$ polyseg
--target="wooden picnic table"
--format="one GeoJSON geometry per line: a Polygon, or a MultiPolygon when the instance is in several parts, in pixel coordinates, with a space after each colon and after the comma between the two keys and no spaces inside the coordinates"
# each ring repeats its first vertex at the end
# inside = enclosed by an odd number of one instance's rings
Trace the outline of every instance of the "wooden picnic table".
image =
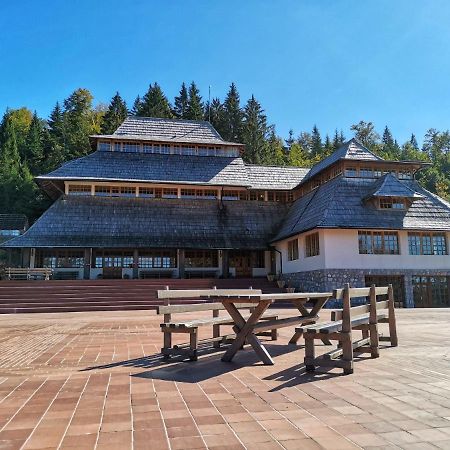
{"type": "MultiPolygon", "coordinates": [[[[318,314],[328,300],[332,295],[331,291],[322,293],[291,293],[248,295],[245,296],[245,303],[255,303],[255,309],[246,321],[236,306],[237,303],[241,303],[244,299],[240,296],[228,296],[218,295],[218,297],[233,320],[235,324],[233,328],[236,333],[236,338],[222,357],[222,361],[228,362],[231,361],[237,352],[245,343],[249,343],[263,363],[267,365],[273,365],[274,362],[267,350],[255,334],[257,333],[268,330],[297,325],[312,324],[316,322],[319,318],[318,314]],[[290,317],[279,318],[272,320],[260,320],[269,306],[281,302],[290,302],[301,314],[290,317]],[[314,304],[309,310],[305,305],[308,301],[314,304]]],[[[291,344],[296,344],[302,335],[302,332],[295,332],[289,342],[291,344]]],[[[330,344],[326,339],[323,343],[330,344]]]]}

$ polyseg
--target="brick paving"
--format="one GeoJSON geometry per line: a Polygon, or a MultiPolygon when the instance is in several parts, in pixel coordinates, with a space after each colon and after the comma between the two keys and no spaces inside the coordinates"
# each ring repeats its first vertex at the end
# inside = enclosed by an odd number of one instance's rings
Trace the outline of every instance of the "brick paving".
{"type": "Polygon", "coordinates": [[[400,347],[382,349],[380,359],[362,358],[356,362],[354,375],[342,376],[340,371],[323,372],[312,375],[303,372],[303,347],[286,346],[292,330],[282,328],[278,342],[267,341],[268,350],[275,356],[275,366],[264,366],[258,363],[251,349],[241,352],[233,363],[221,363],[219,353],[205,352],[198,362],[163,362],[158,354],[163,339],[159,330],[160,318],[152,311],[8,315],[0,316],[0,449],[109,449],[215,449],[400,449],[450,449],[450,309],[432,310],[397,310],[400,347]]]}

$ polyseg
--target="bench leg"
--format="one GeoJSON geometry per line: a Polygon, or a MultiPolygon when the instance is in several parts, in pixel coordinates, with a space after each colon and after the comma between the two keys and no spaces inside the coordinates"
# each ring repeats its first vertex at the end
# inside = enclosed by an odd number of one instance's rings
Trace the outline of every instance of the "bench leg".
{"type": "Polygon", "coordinates": [[[297,344],[301,337],[302,337],[303,333],[302,331],[296,331],[294,335],[292,337],[289,342],[289,344],[297,344]]]}
{"type": "Polygon", "coordinates": [[[198,357],[197,356],[198,336],[197,329],[193,329],[190,333],[190,347],[191,353],[190,360],[193,361],[197,361],[198,357]]]}
{"type": "Polygon", "coordinates": [[[370,342],[371,356],[373,358],[378,358],[379,356],[379,337],[378,328],[377,324],[370,324],[369,327],[370,342]]]}
{"type": "Polygon", "coordinates": [[[395,315],[390,313],[389,316],[389,331],[391,346],[395,347],[398,346],[398,342],[396,326],[395,315]]]}
{"type": "Polygon", "coordinates": [[[273,329],[272,331],[271,329],[271,339],[272,341],[276,341],[278,338],[278,331],[277,329],[273,329]]]}
{"type": "MultiPolygon", "coordinates": [[[[163,335],[163,349],[170,349],[172,346],[172,333],[166,332],[164,332],[163,335]]],[[[170,355],[166,354],[164,354],[163,359],[166,360],[170,359],[170,355]]]]}
{"type": "Polygon", "coordinates": [[[342,349],[343,353],[342,355],[342,359],[347,365],[343,368],[344,374],[353,374],[353,353],[352,336],[351,332],[347,333],[341,333],[345,336],[342,342],[342,349]]]}
{"type": "Polygon", "coordinates": [[[305,343],[305,356],[304,360],[306,368],[306,371],[311,372],[315,370],[314,359],[315,361],[315,350],[314,339],[313,337],[309,337],[307,333],[304,335],[305,343]]]}
{"type": "MultiPolygon", "coordinates": [[[[220,324],[217,324],[213,325],[213,338],[217,338],[220,337],[220,324]]],[[[216,348],[220,348],[220,341],[216,341],[213,343],[213,347],[216,348]]]]}

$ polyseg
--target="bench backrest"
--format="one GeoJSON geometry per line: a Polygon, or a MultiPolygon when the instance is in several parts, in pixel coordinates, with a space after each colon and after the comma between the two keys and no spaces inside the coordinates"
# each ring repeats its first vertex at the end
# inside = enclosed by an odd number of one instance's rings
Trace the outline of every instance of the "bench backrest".
{"type": "Polygon", "coordinates": [[[377,287],[373,285],[369,288],[350,288],[349,283],[342,289],[338,289],[333,292],[335,298],[343,301],[343,307],[341,310],[333,311],[331,315],[331,320],[342,320],[342,332],[351,332],[351,320],[352,316],[369,313],[369,323],[377,323],[377,310],[384,309],[389,309],[389,317],[394,311],[394,306],[393,289],[391,284],[386,287],[377,287]],[[351,298],[369,297],[369,304],[351,307],[351,298]],[[387,300],[377,301],[377,296],[387,296],[387,300]]]}

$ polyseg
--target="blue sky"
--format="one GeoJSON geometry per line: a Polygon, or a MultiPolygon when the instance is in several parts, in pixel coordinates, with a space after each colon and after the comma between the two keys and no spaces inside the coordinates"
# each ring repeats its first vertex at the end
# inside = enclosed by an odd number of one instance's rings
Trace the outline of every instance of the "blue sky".
{"type": "Polygon", "coordinates": [[[45,118],[57,100],[62,100],[78,87],[87,87],[93,94],[96,102],[108,102],[117,89],[130,105],[136,96],[145,92],[150,82],[158,81],[171,99],[178,93],[181,82],[195,80],[206,98],[210,84],[213,96],[224,97],[230,82],[236,82],[243,101],[253,94],[259,99],[280,135],[286,136],[290,128],[297,132],[310,129],[316,123],[323,135],[342,128],[348,138],[350,125],[360,120],[373,121],[380,132],[387,123],[401,142],[415,132],[420,142],[427,128],[446,129],[450,128],[450,0],[310,0],[274,1],[239,0],[156,1],[148,0],[123,1],[114,0],[40,1],[0,2],[0,108],[27,106],[45,118]]]}

